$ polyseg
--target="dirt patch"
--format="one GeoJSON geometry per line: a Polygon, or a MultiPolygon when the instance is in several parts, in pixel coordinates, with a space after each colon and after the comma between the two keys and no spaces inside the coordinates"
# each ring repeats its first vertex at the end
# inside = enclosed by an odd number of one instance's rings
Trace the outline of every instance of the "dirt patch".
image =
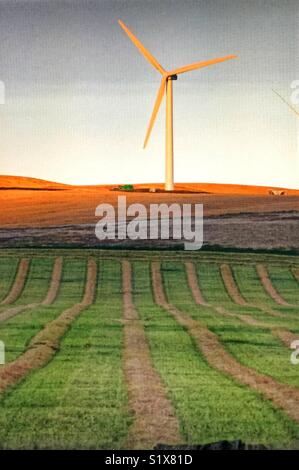
{"type": "Polygon", "coordinates": [[[272,299],[278,304],[284,306],[290,306],[290,305],[278,292],[275,288],[270,279],[267,269],[264,265],[260,264],[256,265],[256,270],[262,284],[265,290],[272,299]]]}
{"type": "Polygon", "coordinates": [[[8,305],[13,303],[18,299],[22,292],[25,284],[29,269],[30,264],[30,260],[25,258],[20,260],[17,273],[13,284],[10,291],[3,301],[1,303],[4,305],[8,305]]]}
{"type": "Polygon", "coordinates": [[[139,316],[133,302],[132,291],[132,278],[131,265],[127,260],[122,262],[123,284],[123,302],[125,326],[124,329],[124,369],[129,395],[130,406],[134,413],[134,420],[129,432],[126,447],[133,449],[153,448],[154,445],[160,442],[165,442],[171,444],[175,444],[182,441],[179,430],[179,424],[174,412],[171,404],[167,397],[165,388],[160,377],[153,367],[151,360],[149,347],[144,328],[139,319],[139,316]]]}
{"type": "Polygon", "coordinates": [[[60,340],[73,322],[85,308],[92,304],[95,294],[97,274],[97,267],[96,262],[92,259],[88,259],[87,275],[84,296],[81,302],[66,310],[61,313],[58,318],[48,323],[43,330],[38,333],[32,340],[27,350],[18,358],[14,361],[0,368],[0,392],[2,392],[25,377],[31,371],[40,368],[47,364],[55,354],[59,348],[60,340]]]}
{"type": "Polygon", "coordinates": [[[179,310],[168,302],[164,293],[163,282],[159,262],[152,262],[152,269],[153,290],[156,303],[164,308],[175,318],[178,323],[186,329],[195,341],[199,349],[203,354],[210,365],[220,372],[232,378],[238,382],[246,385],[262,394],[276,406],[284,411],[290,417],[299,423],[299,390],[292,387],[277,382],[269,376],[261,374],[250,368],[245,366],[237,361],[224,347],[219,340],[216,334],[212,332],[198,321],[196,321],[184,312],[179,310]]]}
{"type": "Polygon", "coordinates": [[[50,305],[56,300],[59,290],[62,275],[63,259],[62,257],[57,257],[59,258],[56,258],[54,263],[51,281],[49,289],[45,298],[42,303],[42,305],[50,305]]]}

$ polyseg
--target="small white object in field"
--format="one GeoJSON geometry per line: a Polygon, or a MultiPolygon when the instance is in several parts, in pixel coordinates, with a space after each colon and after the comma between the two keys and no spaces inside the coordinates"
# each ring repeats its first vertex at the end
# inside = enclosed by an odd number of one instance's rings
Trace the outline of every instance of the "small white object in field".
{"type": "Polygon", "coordinates": [[[282,196],[286,194],[287,193],[283,190],[278,190],[270,189],[269,191],[269,195],[280,196],[282,196]]]}

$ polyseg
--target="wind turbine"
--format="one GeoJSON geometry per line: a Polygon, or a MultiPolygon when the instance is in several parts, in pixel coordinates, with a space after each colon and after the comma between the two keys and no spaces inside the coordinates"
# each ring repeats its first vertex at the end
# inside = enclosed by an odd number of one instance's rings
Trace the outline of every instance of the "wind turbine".
{"type": "Polygon", "coordinates": [[[166,154],[165,177],[165,190],[169,191],[173,190],[174,186],[173,157],[173,92],[172,81],[177,80],[177,76],[180,74],[212,65],[238,57],[235,55],[231,55],[223,57],[200,62],[194,63],[168,71],[163,68],[155,58],[143,45],[121,20],[118,20],[119,24],[134,44],[153,67],[159,71],[162,76],[162,78],[154,106],[148,127],[143,147],[144,149],[147,144],[159,109],[165,93],[166,91],[166,154]]]}
{"type": "Polygon", "coordinates": [[[286,105],[298,116],[299,116],[299,112],[284,98],[275,90],[273,88],[272,90],[286,105]]]}

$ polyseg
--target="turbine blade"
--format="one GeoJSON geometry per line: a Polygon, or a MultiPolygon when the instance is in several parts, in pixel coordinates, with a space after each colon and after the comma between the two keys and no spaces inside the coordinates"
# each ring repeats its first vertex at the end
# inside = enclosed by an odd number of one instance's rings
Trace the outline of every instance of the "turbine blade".
{"type": "Polygon", "coordinates": [[[165,74],[165,71],[155,58],[142,44],[121,20],[117,20],[119,24],[134,44],[139,50],[143,56],[147,59],[150,64],[155,68],[163,75],[165,74]]]}
{"type": "Polygon", "coordinates": [[[287,105],[298,117],[299,115],[299,111],[298,111],[286,100],[275,90],[273,88],[272,91],[287,105]]]}
{"type": "Polygon", "coordinates": [[[207,61],[199,62],[184,66],[176,69],[168,73],[168,75],[179,74],[187,72],[193,70],[205,67],[211,65],[229,60],[238,57],[235,55],[231,55],[223,57],[214,59],[212,59],[207,61]]]}
{"type": "Polygon", "coordinates": [[[155,120],[162,101],[165,92],[166,78],[167,77],[163,77],[159,88],[157,96],[152,113],[147,131],[144,143],[143,148],[145,148],[149,139],[155,120]]]}

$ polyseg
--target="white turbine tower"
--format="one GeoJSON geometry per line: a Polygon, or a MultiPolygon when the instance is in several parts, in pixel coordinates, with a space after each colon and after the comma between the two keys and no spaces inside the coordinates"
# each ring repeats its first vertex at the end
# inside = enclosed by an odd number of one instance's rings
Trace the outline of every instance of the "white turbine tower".
{"type": "Polygon", "coordinates": [[[186,72],[198,69],[236,58],[236,56],[232,55],[191,64],[168,71],[163,68],[155,58],[133,34],[123,22],[119,20],[120,25],[134,44],[153,67],[162,75],[162,79],[160,85],[148,127],[144,143],[144,149],[146,146],[148,141],[158,112],[165,93],[166,91],[166,148],[165,171],[165,190],[169,191],[173,190],[174,186],[173,155],[173,92],[172,81],[177,79],[178,75],[186,72]]]}

